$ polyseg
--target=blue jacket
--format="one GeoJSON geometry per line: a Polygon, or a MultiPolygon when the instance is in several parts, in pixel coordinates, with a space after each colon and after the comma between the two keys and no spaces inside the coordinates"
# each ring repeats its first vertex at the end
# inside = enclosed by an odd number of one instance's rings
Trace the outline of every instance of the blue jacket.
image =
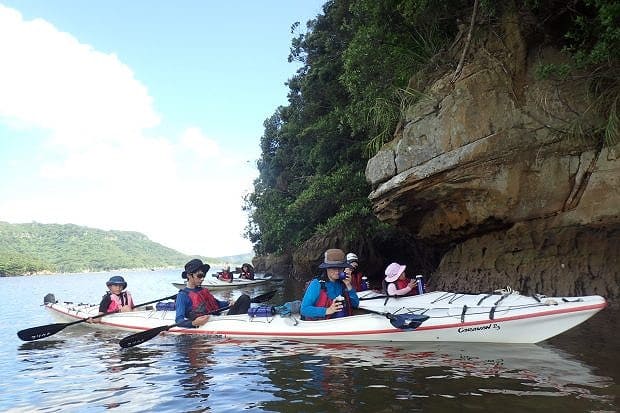
{"type": "MultiPolygon", "coordinates": [[[[319,297],[321,288],[319,279],[315,278],[310,282],[302,300],[300,311],[302,316],[310,318],[326,318],[326,307],[317,307],[315,304],[319,297]]],[[[340,281],[333,281],[329,280],[325,282],[327,296],[332,300],[339,295],[344,295],[347,291],[345,285],[340,281]]],[[[348,292],[353,309],[359,307],[359,298],[354,288],[350,288],[348,292]]]]}

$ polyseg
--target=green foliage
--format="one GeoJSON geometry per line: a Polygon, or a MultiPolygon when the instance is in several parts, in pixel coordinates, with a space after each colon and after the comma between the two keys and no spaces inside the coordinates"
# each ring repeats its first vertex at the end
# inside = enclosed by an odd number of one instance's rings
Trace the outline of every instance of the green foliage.
{"type": "MultiPolygon", "coordinates": [[[[0,221],[0,276],[37,273],[38,272],[67,272],[106,271],[118,269],[172,267],[182,267],[191,257],[151,241],[144,235],[136,232],[116,231],[108,231],[69,224],[65,225],[32,223],[28,224],[11,224],[0,221]]],[[[212,263],[222,261],[218,259],[202,257],[212,263]]]]}
{"type": "Polygon", "coordinates": [[[377,98],[373,106],[368,109],[367,123],[371,125],[370,129],[373,137],[367,142],[365,154],[369,157],[377,153],[381,147],[393,137],[393,127],[399,120],[404,119],[406,109],[425,96],[425,95],[410,88],[396,90],[392,99],[377,98]]]}
{"type": "MultiPolygon", "coordinates": [[[[254,191],[246,197],[244,207],[250,218],[245,234],[258,254],[278,253],[296,248],[313,235],[340,232],[352,237],[379,238],[390,232],[374,218],[367,198],[370,188],[363,178],[367,159],[392,138],[397,127],[404,117],[405,109],[423,96],[411,88],[410,79],[420,70],[441,66],[449,53],[445,53],[461,26],[470,19],[474,0],[329,0],[323,7],[323,13],[307,23],[305,32],[293,38],[289,60],[299,62],[303,65],[289,81],[288,106],[279,107],[265,123],[265,131],[261,141],[262,156],[258,163],[259,176],[254,183],[254,191]]],[[[559,42],[571,50],[576,60],[586,64],[613,62],[617,65],[618,41],[618,5],[612,0],[588,0],[565,2],[557,0],[520,0],[505,3],[484,0],[480,2],[479,24],[494,23],[507,6],[524,17],[523,23],[539,38],[559,42]]],[[[598,90],[599,103],[592,107],[604,107],[609,119],[605,134],[617,137],[618,124],[616,76],[608,70],[603,72],[592,90],[598,90]],[[616,92],[615,96],[602,90],[603,85],[616,92]]],[[[539,68],[540,75],[569,76],[570,68],[564,66],[539,68]]],[[[292,31],[300,30],[301,25],[293,24],[292,31]]]]}
{"type": "Polygon", "coordinates": [[[555,78],[563,80],[567,79],[572,69],[570,64],[541,64],[536,67],[536,73],[537,78],[542,79],[555,78]]]}
{"type": "Polygon", "coordinates": [[[562,80],[570,80],[570,76],[587,77],[590,91],[592,104],[585,115],[591,115],[592,110],[605,118],[606,122],[595,131],[582,131],[580,119],[576,121],[567,135],[576,136],[590,136],[607,146],[615,145],[620,139],[618,120],[620,116],[620,109],[617,98],[620,94],[620,70],[618,66],[620,58],[620,3],[616,0],[587,0],[558,5],[552,0],[539,0],[535,2],[525,2],[534,13],[545,16],[551,27],[555,27],[566,52],[571,58],[570,62],[561,64],[544,64],[537,67],[536,74],[541,78],[552,78],[562,80]]]}
{"type": "Polygon", "coordinates": [[[254,245],[255,252],[261,254],[291,250],[313,235],[345,228],[348,235],[372,237],[377,224],[366,196],[370,189],[364,178],[366,159],[377,151],[383,143],[389,140],[407,105],[419,97],[408,86],[409,78],[443,48],[456,29],[454,17],[466,2],[451,0],[391,0],[380,2],[372,0],[335,0],[325,3],[322,15],[307,23],[307,32],[299,34],[292,42],[290,61],[299,61],[304,65],[289,81],[289,106],[278,108],[272,117],[265,121],[265,132],[261,140],[262,156],[258,163],[259,176],[254,185],[254,192],[246,197],[244,207],[250,218],[245,234],[254,245]]]}

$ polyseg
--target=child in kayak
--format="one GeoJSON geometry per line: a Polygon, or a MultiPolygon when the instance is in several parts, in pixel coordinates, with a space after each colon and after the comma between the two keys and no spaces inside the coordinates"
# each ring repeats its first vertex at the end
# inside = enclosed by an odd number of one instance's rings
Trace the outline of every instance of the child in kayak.
{"type": "Polygon", "coordinates": [[[384,287],[384,293],[390,296],[403,296],[416,294],[418,292],[414,288],[417,284],[416,280],[411,280],[407,278],[405,273],[406,265],[401,265],[395,262],[388,265],[385,271],[385,277],[383,285],[384,287]]]}
{"type": "MultiPolygon", "coordinates": [[[[127,283],[122,276],[113,276],[105,283],[108,288],[108,292],[103,296],[99,306],[99,314],[119,312],[126,312],[133,311],[134,305],[132,297],[128,290],[126,292],[127,283]]],[[[101,318],[90,319],[86,322],[100,322],[101,318]]]]}

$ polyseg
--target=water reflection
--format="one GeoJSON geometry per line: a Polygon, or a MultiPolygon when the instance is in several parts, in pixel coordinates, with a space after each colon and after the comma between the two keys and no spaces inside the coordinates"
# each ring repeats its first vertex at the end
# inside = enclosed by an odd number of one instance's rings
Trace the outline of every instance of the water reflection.
{"type": "Polygon", "coordinates": [[[139,369],[145,369],[150,367],[158,361],[164,353],[161,349],[145,348],[135,347],[127,350],[119,351],[111,346],[110,351],[103,353],[99,357],[103,366],[110,372],[123,372],[124,370],[139,369]]]}
{"type": "Polygon", "coordinates": [[[179,382],[182,388],[185,390],[184,397],[191,398],[197,398],[201,401],[206,401],[208,397],[208,391],[210,383],[213,378],[211,368],[217,362],[212,358],[213,354],[212,349],[208,342],[195,337],[178,337],[175,349],[179,363],[176,369],[180,376],[179,382]]]}
{"type": "Polygon", "coordinates": [[[46,339],[48,340],[33,341],[22,343],[18,348],[21,354],[25,354],[30,351],[39,351],[53,349],[59,349],[64,344],[64,340],[60,340],[46,339]]]}
{"type": "MultiPolygon", "coordinates": [[[[256,354],[271,366],[271,381],[279,387],[277,394],[289,403],[294,403],[304,411],[326,411],[336,408],[341,411],[401,409],[404,402],[411,407],[446,405],[446,401],[495,394],[522,396],[554,396],[557,400],[577,398],[604,402],[609,401],[598,394],[598,389],[611,385],[611,379],[594,375],[591,369],[560,350],[547,346],[475,345],[444,345],[432,343],[398,344],[391,343],[370,345],[282,342],[256,354]]],[[[264,405],[277,411],[292,411],[280,402],[271,402],[264,405]]],[[[253,344],[239,342],[242,348],[253,344]]]]}

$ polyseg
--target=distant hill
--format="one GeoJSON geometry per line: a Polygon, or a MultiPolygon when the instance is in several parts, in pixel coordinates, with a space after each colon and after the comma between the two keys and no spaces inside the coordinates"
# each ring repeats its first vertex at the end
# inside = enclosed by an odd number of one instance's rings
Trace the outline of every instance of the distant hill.
{"type": "MultiPolygon", "coordinates": [[[[194,256],[189,256],[150,240],[142,233],[125,231],[109,231],[70,224],[41,224],[37,223],[13,224],[0,221],[0,276],[28,274],[44,272],[81,272],[139,268],[181,267],[194,256]]],[[[209,257],[200,257],[204,261],[213,264],[251,262],[252,254],[213,258],[209,257]]]]}

